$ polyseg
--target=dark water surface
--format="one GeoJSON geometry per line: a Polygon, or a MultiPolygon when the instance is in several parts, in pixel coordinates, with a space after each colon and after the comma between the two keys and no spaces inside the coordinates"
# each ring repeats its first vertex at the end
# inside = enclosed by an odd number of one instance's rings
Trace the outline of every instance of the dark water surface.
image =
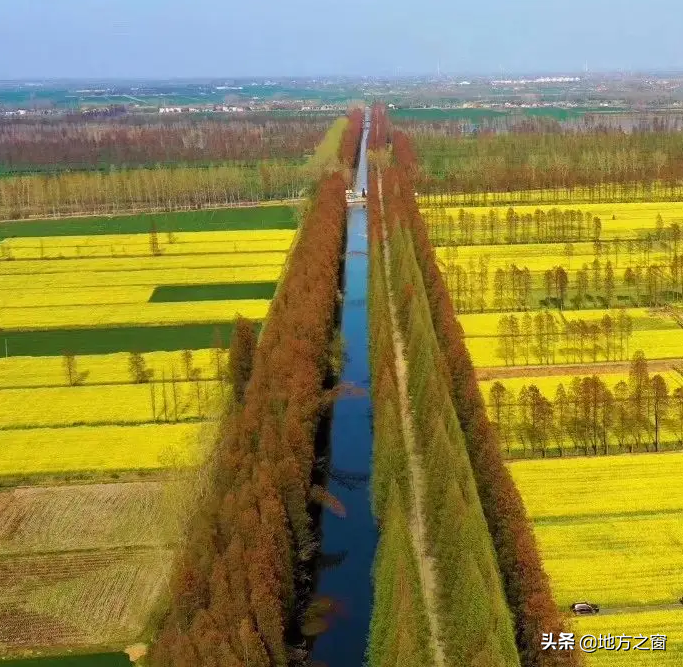
{"type": "MultiPolygon", "coordinates": [[[[349,210],[342,329],[347,361],[342,374],[342,381],[363,390],[364,395],[342,397],[334,405],[331,432],[331,475],[329,489],[346,507],[346,518],[340,518],[326,511],[322,518],[323,552],[326,556],[346,554],[340,565],[321,571],[317,593],[334,599],[337,606],[331,620],[330,629],[318,638],[313,649],[313,658],[323,662],[329,667],[360,667],[364,662],[372,605],[372,566],[377,540],[377,530],[371,513],[369,480],[372,446],[369,355],[368,346],[367,282],[368,275],[367,238],[367,211],[359,205],[349,210]],[[356,483],[351,490],[335,481],[334,476],[350,472],[356,483]]],[[[358,192],[367,187],[367,128],[363,135],[356,186],[358,192]]]]}

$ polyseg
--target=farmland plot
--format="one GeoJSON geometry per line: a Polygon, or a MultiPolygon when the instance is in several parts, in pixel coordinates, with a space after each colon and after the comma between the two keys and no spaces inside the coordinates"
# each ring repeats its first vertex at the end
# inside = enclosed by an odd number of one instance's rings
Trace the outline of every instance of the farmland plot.
{"type": "MultiPolygon", "coordinates": [[[[679,481],[683,470],[683,454],[671,453],[654,456],[642,455],[544,461],[518,461],[510,464],[510,470],[528,509],[556,598],[563,608],[578,600],[588,599],[605,609],[677,603],[683,589],[683,557],[680,546],[683,540],[683,492],[679,481]]],[[[619,616],[613,616],[616,630],[619,616]]]]}
{"type": "Polygon", "coordinates": [[[229,360],[225,351],[235,319],[242,315],[260,324],[266,316],[294,237],[292,210],[281,206],[240,212],[130,216],[62,221],[30,221],[1,226],[12,236],[0,242],[0,344],[5,354],[0,363],[0,430],[5,445],[0,456],[1,475],[53,474],[166,468],[170,465],[195,465],[201,459],[200,446],[192,441],[210,425],[219,399],[231,400],[226,374],[229,360]]]}
{"type": "MultiPolygon", "coordinates": [[[[613,616],[599,616],[577,618],[575,625],[578,637],[588,633],[594,636],[611,634],[614,636],[623,635],[634,637],[638,635],[648,636],[662,634],[666,636],[666,649],[655,652],[633,649],[637,641],[631,641],[629,651],[622,650],[618,652],[602,650],[585,656],[588,667],[645,667],[651,665],[670,667],[680,665],[683,661],[683,608],[682,610],[644,611],[620,614],[613,616]]],[[[647,641],[645,647],[651,647],[651,641],[647,641]]]]}
{"type": "Polygon", "coordinates": [[[21,487],[0,492],[0,555],[54,551],[70,551],[111,547],[158,547],[171,544],[177,539],[177,527],[171,502],[173,495],[181,492],[181,482],[150,482],[74,485],[47,487],[21,487]]]}
{"type": "Polygon", "coordinates": [[[183,495],[190,491],[182,481],[157,482],[78,485],[13,489],[0,493],[0,638],[5,652],[16,653],[24,650],[61,647],[86,648],[104,645],[126,645],[139,638],[166,585],[172,559],[172,549],[179,535],[179,513],[183,495]]]}
{"type": "Polygon", "coordinates": [[[107,644],[125,644],[136,640],[142,632],[163,588],[172,560],[172,552],[166,549],[125,552],[99,550],[87,553],[56,553],[49,556],[29,555],[0,559],[0,640],[7,650],[14,652],[30,648],[70,646],[86,647],[107,644]]]}

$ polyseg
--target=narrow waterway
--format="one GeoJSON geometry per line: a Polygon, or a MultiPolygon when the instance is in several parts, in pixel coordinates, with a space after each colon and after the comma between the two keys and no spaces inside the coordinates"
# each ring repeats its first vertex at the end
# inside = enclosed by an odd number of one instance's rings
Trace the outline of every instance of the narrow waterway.
{"type": "MultiPolygon", "coordinates": [[[[361,667],[364,661],[372,607],[372,567],[377,539],[377,530],[371,513],[369,480],[372,448],[372,407],[369,393],[370,385],[367,297],[368,263],[367,212],[363,205],[353,203],[348,210],[344,295],[341,323],[346,359],[341,381],[363,390],[363,394],[340,397],[334,405],[331,429],[331,472],[329,489],[346,507],[346,515],[343,519],[325,511],[322,520],[322,551],[325,556],[339,556],[339,564],[321,571],[317,593],[332,598],[336,605],[329,630],[318,637],[313,650],[313,659],[324,662],[327,667],[361,667]]],[[[369,131],[369,113],[368,109],[361,143],[355,188],[358,194],[367,189],[367,142],[369,131]]]]}

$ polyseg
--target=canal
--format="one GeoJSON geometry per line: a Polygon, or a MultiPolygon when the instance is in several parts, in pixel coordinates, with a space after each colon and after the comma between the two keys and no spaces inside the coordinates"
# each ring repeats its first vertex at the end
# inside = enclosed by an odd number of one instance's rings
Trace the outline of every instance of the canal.
{"type": "MultiPolygon", "coordinates": [[[[377,530],[371,511],[369,478],[371,467],[372,444],[368,324],[367,299],[368,264],[367,211],[363,204],[351,204],[348,211],[344,285],[341,326],[346,356],[341,382],[362,390],[362,395],[343,396],[336,401],[332,415],[329,489],[346,507],[346,515],[343,519],[327,511],[322,517],[322,550],[325,555],[340,556],[339,564],[320,573],[317,594],[331,598],[335,603],[335,612],[330,621],[330,628],[317,639],[313,649],[313,659],[324,662],[327,667],[361,667],[364,661],[372,607],[372,568],[377,539],[377,530]],[[346,475],[353,480],[352,486],[335,480],[346,475]]],[[[367,110],[361,143],[355,189],[358,194],[367,189],[367,145],[369,130],[369,110],[367,110]]]]}

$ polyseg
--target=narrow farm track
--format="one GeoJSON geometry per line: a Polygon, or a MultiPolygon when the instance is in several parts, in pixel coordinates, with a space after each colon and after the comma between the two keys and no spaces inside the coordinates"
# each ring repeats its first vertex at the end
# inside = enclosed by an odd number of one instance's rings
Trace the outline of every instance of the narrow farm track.
{"type": "Polygon", "coordinates": [[[382,219],[384,266],[384,274],[388,297],[391,320],[403,435],[408,457],[409,469],[414,506],[408,518],[414,550],[419,559],[419,570],[430,629],[432,651],[435,667],[443,667],[447,664],[440,638],[442,636],[437,613],[436,567],[433,559],[428,552],[425,542],[426,528],[424,520],[425,513],[423,499],[425,494],[423,472],[416,448],[412,417],[407,389],[408,383],[403,339],[399,330],[396,307],[391,287],[390,270],[390,254],[384,215],[381,173],[378,177],[379,200],[382,219]]]}
{"type": "MultiPolygon", "coordinates": [[[[477,380],[483,381],[523,377],[607,374],[614,373],[628,373],[631,364],[629,360],[609,362],[546,365],[532,365],[489,367],[480,367],[476,369],[477,380]]],[[[648,359],[648,367],[649,371],[661,372],[671,370],[676,366],[683,366],[683,358],[671,358],[669,359],[648,359]]]]}

